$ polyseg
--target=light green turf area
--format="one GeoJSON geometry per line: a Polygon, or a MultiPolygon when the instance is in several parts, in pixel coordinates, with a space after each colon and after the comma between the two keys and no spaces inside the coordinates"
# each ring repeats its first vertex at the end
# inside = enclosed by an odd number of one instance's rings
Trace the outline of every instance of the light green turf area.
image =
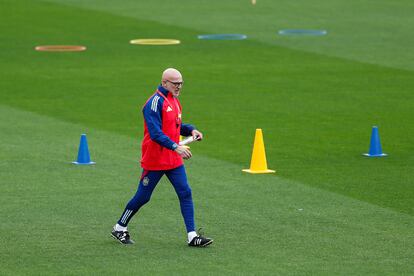
{"type": "MultiPolygon", "coordinates": [[[[257,5],[253,6],[250,0],[209,0],[197,1],[189,0],[173,1],[155,0],[149,1],[125,0],[120,3],[116,1],[104,0],[47,0],[51,2],[62,3],[70,5],[108,12],[114,14],[166,24],[169,32],[179,38],[180,34],[176,32],[174,26],[186,27],[209,33],[244,33],[254,40],[295,49],[327,55],[341,57],[358,61],[404,69],[414,70],[414,53],[412,49],[414,38],[412,31],[414,24],[414,2],[410,0],[389,1],[385,0],[368,1],[348,0],[311,0],[291,1],[257,0],[257,5]],[[322,29],[327,30],[329,34],[324,37],[289,37],[275,35],[279,29],[322,29]]],[[[153,32],[151,36],[156,36],[158,32],[153,32]]]]}
{"type": "Polygon", "coordinates": [[[149,274],[278,274],[282,275],[313,274],[339,275],[362,274],[409,274],[413,272],[412,261],[414,257],[413,217],[404,214],[274,176],[253,176],[241,173],[237,165],[198,154],[198,145],[193,146],[194,158],[186,163],[196,205],[197,226],[203,226],[208,234],[215,238],[215,244],[203,250],[188,248],[185,243],[185,230],[179,212],[178,201],[170,184],[164,179],[158,186],[151,201],[134,219],[129,228],[137,244],[130,247],[121,246],[109,237],[109,230],[120,214],[124,204],[134,192],[139,172],[136,160],[139,152],[135,139],[86,127],[0,105],[1,122],[0,151],[0,167],[2,207],[0,213],[2,220],[0,228],[3,233],[16,233],[1,235],[1,275],[36,274],[149,274]],[[76,166],[69,163],[75,159],[79,133],[87,131],[92,159],[98,163],[94,166],[76,166]]]}

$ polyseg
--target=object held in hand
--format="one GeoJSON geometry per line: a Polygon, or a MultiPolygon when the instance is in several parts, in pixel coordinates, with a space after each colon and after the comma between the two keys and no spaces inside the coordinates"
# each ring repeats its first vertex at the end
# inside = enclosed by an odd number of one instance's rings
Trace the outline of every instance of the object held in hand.
{"type": "Polygon", "coordinates": [[[198,136],[195,140],[193,136],[190,136],[185,139],[179,142],[180,147],[181,146],[186,145],[198,140],[198,136]]]}

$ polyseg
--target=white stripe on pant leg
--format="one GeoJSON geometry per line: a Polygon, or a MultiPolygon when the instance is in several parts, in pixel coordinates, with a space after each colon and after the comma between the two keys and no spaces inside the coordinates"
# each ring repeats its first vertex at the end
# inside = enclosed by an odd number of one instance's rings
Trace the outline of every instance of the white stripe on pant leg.
{"type": "Polygon", "coordinates": [[[123,223],[123,221],[127,212],[128,212],[128,210],[126,211],[125,212],[122,217],[120,221],[123,223]]]}
{"type": "Polygon", "coordinates": [[[121,222],[125,224],[126,221],[132,211],[133,210],[127,210],[124,215],[121,221],[121,222]]]}
{"type": "Polygon", "coordinates": [[[121,220],[121,222],[125,224],[126,220],[131,212],[133,211],[131,210],[127,210],[124,214],[121,220]]]}
{"type": "Polygon", "coordinates": [[[133,211],[134,210],[130,210],[130,211],[125,219],[125,223],[131,215],[133,211]]]}
{"type": "Polygon", "coordinates": [[[128,210],[128,212],[127,212],[123,222],[125,224],[129,217],[132,212],[132,210],[128,210]]]}

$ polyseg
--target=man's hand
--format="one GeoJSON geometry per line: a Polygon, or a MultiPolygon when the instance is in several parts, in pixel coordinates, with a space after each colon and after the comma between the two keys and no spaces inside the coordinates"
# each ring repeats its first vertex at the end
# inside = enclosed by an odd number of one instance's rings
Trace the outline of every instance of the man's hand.
{"type": "Polygon", "coordinates": [[[174,151],[178,153],[182,158],[187,159],[191,158],[192,157],[192,153],[191,152],[187,146],[178,146],[174,151]]]}
{"type": "Polygon", "coordinates": [[[192,135],[194,139],[194,140],[198,140],[199,141],[203,139],[203,134],[199,131],[195,129],[192,131],[192,135]]]}

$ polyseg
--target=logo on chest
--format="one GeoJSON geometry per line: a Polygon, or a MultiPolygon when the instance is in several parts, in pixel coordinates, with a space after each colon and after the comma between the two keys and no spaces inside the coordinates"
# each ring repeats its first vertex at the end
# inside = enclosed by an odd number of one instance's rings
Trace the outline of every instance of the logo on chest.
{"type": "Polygon", "coordinates": [[[169,105],[166,111],[167,112],[173,111],[172,110],[172,109],[169,105]]]}

